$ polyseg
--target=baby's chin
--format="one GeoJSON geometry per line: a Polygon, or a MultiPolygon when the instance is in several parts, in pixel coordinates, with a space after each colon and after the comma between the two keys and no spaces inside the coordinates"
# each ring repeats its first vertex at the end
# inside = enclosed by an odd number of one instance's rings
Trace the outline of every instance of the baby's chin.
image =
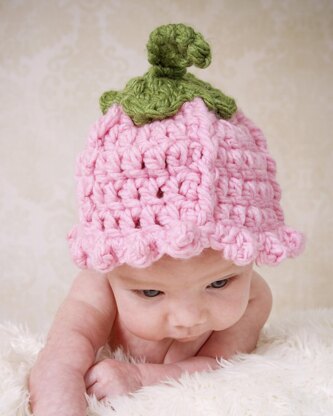
{"type": "Polygon", "coordinates": [[[203,335],[199,335],[199,336],[186,337],[182,338],[176,338],[175,341],[182,343],[192,342],[195,341],[203,335]]]}
{"type": "Polygon", "coordinates": [[[153,336],[155,337],[143,336],[145,337],[141,336],[140,338],[146,340],[144,341],[156,342],[165,343],[169,343],[175,341],[182,343],[191,342],[192,342],[200,338],[203,334],[200,334],[200,335],[185,337],[177,337],[163,336],[159,337],[153,336]]]}

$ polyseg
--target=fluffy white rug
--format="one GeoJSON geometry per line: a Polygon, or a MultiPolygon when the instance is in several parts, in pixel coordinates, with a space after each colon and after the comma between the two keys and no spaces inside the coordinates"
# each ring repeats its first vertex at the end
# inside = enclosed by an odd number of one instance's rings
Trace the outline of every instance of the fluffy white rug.
{"type": "MultiPolygon", "coordinates": [[[[189,376],[185,374],[178,382],[172,381],[158,385],[147,387],[132,395],[119,397],[108,404],[101,404],[90,398],[88,416],[185,416],[213,416],[217,415],[240,416],[333,416],[333,309],[293,313],[288,316],[274,321],[265,327],[256,352],[249,355],[240,355],[228,362],[221,362],[222,368],[210,373],[200,373],[189,376]]],[[[0,416],[23,416],[30,415],[28,408],[27,375],[43,343],[43,338],[32,335],[28,330],[7,323],[0,326],[0,416]]]]}

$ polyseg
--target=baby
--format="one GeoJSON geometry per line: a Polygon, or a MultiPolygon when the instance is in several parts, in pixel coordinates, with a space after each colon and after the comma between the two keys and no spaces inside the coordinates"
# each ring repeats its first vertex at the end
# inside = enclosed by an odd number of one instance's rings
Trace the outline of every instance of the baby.
{"type": "Polygon", "coordinates": [[[211,58],[209,46],[200,34],[184,24],[161,26],[151,33],[147,48],[151,67],[145,75],[131,80],[122,92],[110,91],[101,96],[101,106],[104,114],[91,130],[87,147],[78,159],[77,174],[80,209],[80,223],[72,229],[69,238],[71,252],[75,261],[82,269],[55,318],[46,343],[30,375],[31,404],[35,416],[84,416],[86,408],[85,393],[94,394],[99,400],[136,391],[144,386],[179,377],[184,372],[208,371],[220,368],[217,357],[229,358],[237,352],[250,352],[255,348],[260,331],[268,317],[272,302],[271,293],[266,283],[253,269],[253,264],[277,264],[285,258],[297,256],[303,247],[303,236],[285,225],[280,202],[280,189],[276,181],[275,163],[268,152],[265,138],[259,129],[238,110],[234,100],[186,71],[187,67],[193,64],[201,68],[208,66],[211,58]],[[110,358],[96,362],[97,351],[106,344],[113,350],[120,347],[131,356],[139,359],[137,364],[118,361],[110,358]]]}

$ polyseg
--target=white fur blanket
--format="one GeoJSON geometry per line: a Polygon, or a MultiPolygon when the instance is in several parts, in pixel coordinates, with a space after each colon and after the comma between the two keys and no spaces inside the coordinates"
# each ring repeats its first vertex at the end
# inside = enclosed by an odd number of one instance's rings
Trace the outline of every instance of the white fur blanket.
{"type": "MultiPolygon", "coordinates": [[[[130,396],[121,396],[106,404],[99,403],[89,398],[89,416],[186,416],[213,416],[217,415],[240,416],[333,416],[333,309],[293,313],[289,316],[273,321],[264,329],[256,351],[249,355],[240,355],[228,362],[221,362],[222,368],[216,371],[189,375],[184,374],[178,382],[172,380],[158,385],[147,387],[130,396]]],[[[27,330],[7,323],[0,326],[0,416],[23,416],[30,415],[28,408],[27,376],[39,350],[43,344],[43,339],[33,335],[27,330]]]]}

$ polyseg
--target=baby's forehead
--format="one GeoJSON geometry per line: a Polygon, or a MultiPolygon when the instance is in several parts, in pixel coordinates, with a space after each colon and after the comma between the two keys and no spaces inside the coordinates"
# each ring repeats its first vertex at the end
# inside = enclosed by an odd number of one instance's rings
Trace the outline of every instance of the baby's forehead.
{"type": "Polygon", "coordinates": [[[141,268],[132,267],[126,264],[119,266],[114,272],[117,276],[135,281],[143,281],[148,279],[155,280],[168,280],[186,278],[190,275],[193,279],[198,278],[202,278],[216,275],[219,273],[227,273],[238,267],[231,262],[231,261],[224,259],[221,253],[211,249],[205,249],[200,255],[185,259],[177,259],[170,257],[172,256],[165,255],[157,261],[150,265],[149,267],[141,268]]]}

